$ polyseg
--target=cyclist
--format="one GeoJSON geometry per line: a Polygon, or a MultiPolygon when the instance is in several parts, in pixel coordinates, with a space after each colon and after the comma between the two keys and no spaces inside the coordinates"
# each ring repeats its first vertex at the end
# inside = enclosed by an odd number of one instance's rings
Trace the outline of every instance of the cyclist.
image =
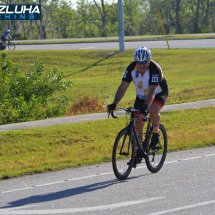
{"type": "Polygon", "coordinates": [[[8,36],[11,40],[13,38],[10,36],[10,32],[9,28],[6,32],[1,35],[2,43],[2,44],[6,49],[7,40],[8,42],[8,36]]]}
{"type": "MultiPolygon", "coordinates": [[[[107,106],[107,112],[112,112],[116,107],[119,102],[123,97],[126,91],[129,86],[131,81],[134,83],[136,90],[136,99],[134,105],[134,109],[139,109],[140,117],[135,119],[135,125],[140,141],[142,141],[142,132],[144,124],[144,121],[141,121],[146,117],[149,111],[150,116],[153,126],[153,133],[151,143],[154,149],[159,142],[159,138],[161,133],[159,129],[160,121],[160,111],[164,105],[167,99],[168,95],[168,87],[167,82],[163,75],[161,67],[157,63],[151,59],[151,53],[149,49],[143,46],[134,51],[134,61],[127,68],[122,79],[122,81],[115,95],[113,103],[107,106]]],[[[138,149],[137,145],[135,147],[135,153],[138,149]]]]}

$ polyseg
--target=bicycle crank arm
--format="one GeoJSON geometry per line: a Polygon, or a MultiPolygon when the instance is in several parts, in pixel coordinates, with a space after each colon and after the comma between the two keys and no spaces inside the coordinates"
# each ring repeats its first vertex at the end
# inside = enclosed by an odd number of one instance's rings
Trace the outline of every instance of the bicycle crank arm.
{"type": "Polygon", "coordinates": [[[149,151],[149,155],[153,154],[163,148],[161,147],[162,148],[158,148],[150,152],[149,151]]]}
{"type": "Polygon", "coordinates": [[[118,154],[122,155],[126,155],[126,156],[130,155],[130,153],[126,153],[125,152],[121,153],[118,154]]]}
{"type": "Polygon", "coordinates": [[[139,149],[140,156],[145,159],[149,158],[148,157],[148,155],[149,154],[145,153],[143,149],[139,149]]]}

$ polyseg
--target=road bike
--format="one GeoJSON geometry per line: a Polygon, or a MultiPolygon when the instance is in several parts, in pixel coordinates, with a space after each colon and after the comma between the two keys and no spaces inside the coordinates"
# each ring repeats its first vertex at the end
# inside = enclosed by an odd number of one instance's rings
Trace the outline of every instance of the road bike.
{"type": "MultiPolygon", "coordinates": [[[[136,164],[141,163],[143,157],[144,158],[147,166],[148,170],[153,173],[157,173],[162,167],[164,163],[166,157],[167,151],[167,135],[164,125],[160,124],[159,128],[161,132],[159,142],[155,147],[151,143],[152,133],[153,127],[149,116],[143,121],[146,121],[144,126],[143,133],[143,139],[141,143],[139,139],[134,123],[135,116],[137,118],[140,111],[131,107],[129,108],[116,108],[126,111],[126,113],[130,115],[130,119],[125,128],[122,129],[118,134],[115,141],[112,154],[112,164],[114,173],[116,177],[120,180],[126,179],[129,175],[134,166],[136,169],[136,164]],[[135,155],[135,144],[136,142],[139,148],[135,155]]],[[[111,114],[113,118],[117,118],[112,112],[111,114]]]]}
{"type": "Polygon", "coordinates": [[[7,45],[9,50],[15,50],[15,44],[14,43],[10,41],[10,40],[9,38],[8,43],[7,45]]]}
{"type": "MultiPolygon", "coordinates": [[[[7,46],[9,50],[15,50],[15,44],[14,43],[9,40],[11,39],[8,39],[8,41],[7,46]]],[[[0,50],[2,50],[6,49],[6,45],[5,47],[1,42],[0,45],[0,50]]]]}

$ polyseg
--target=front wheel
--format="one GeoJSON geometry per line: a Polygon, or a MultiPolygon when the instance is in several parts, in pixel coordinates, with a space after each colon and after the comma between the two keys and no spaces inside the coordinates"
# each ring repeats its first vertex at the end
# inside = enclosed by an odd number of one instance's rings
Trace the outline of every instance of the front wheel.
{"type": "Polygon", "coordinates": [[[13,42],[9,42],[11,43],[8,43],[8,46],[9,50],[15,50],[15,44],[13,42]]]}
{"type": "Polygon", "coordinates": [[[116,139],[115,142],[113,149],[112,158],[112,164],[115,175],[119,180],[123,180],[127,178],[131,171],[133,166],[135,155],[135,145],[133,133],[130,140],[128,129],[129,128],[125,128],[121,130],[116,139]]]}
{"type": "Polygon", "coordinates": [[[146,159],[146,163],[147,167],[151,173],[156,173],[160,170],[164,163],[166,157],[167,149],[167,136],[166,131],[163,125],[161,123],[159,127],[159,128],[161,132],[160,139],[159,138],[159,143],[157,144],[155,149],[151,149],[153,148],[149,145],[151,145],[152,129],[150,130],[149,139],[148,154],[148,158],[146,159]]]}

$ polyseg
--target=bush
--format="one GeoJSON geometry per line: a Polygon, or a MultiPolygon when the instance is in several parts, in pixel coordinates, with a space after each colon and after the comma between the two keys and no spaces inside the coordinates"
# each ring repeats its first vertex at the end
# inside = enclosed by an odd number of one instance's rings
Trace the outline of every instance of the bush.
{"type": "Polygon", "coordinates": [[[39,57],[32,65],[28,72],[22,75],[20,69],[21,68],[20,64],[13,66],[13,62],[7,59],[7,54],[5,51],[1,54],[0,71],[0,124],[4,124],[28,121],[41,119],[59,116],[60,114],[64,114],[66,112],[65,105],[68,105],[68,98],[64,97],[62,98],[54,104],[49,104],[49,99],[58,91],[63,91],[72,86],[72,82],[70,81],[65,82],[62,80],[63,76],[63,72],[59,71],[55,68],[51,69],[46,75],[43,71],[45,66],[39,57]]]}
{"type": "Polygon", "coordinates": [[[72,115],[76,115],[85,114],[102,112],[106,111],[106,105],[102,102],[96,97],[92,97],[88,95],[87,96],[81,97],[80,100],[75,103],[70,107],[68,112],[65,114],[69,116],[72,115]]]}
{"type": "Polygon", "coordinates": [[[17,34],[13,34],[11,35],[14,40],[27,40],[27,37],[23,37],[22,33],[15,33],[17,34]]]}

